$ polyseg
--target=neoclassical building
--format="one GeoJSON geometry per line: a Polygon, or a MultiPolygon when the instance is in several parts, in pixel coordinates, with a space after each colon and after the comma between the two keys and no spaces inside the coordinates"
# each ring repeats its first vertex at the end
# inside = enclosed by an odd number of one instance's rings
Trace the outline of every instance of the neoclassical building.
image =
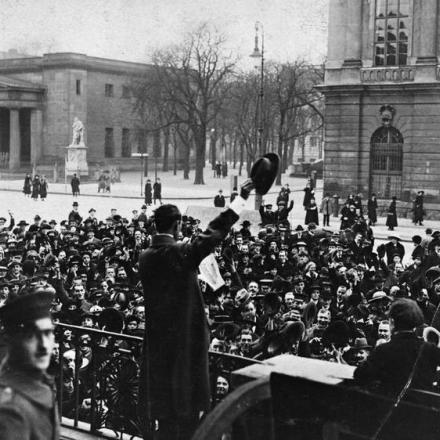
{"type": "Polygon", "coordinates": [[[325,96],[325,138],[324,191],[337,192],[344,197],[350,192],[361,192],[365,197],[375,192],[382,199],[389,199],[395,195],[402,201],[410,201],[417,190],[424,190],[427,201],[440,202],[440,63],[439,0],[330,0],[329,21],[328,56],[325,72],[325,82],[321,89],[325,96]]]}
{"type": "Polygon", "coordinates": [[[82,121],[85,127],[85,142],[88,148],[88,160],[90,164],[110,163],[138,166],[139,159],[131,158],[132,151],[137,151],[139,142],[137,118],[132,109],[132,99],[129,86],[133,76],[144,75],[148,65],[93,57],[74,53],[54,53],[36,57],[25,57],[0,59],[0,168],[11,170],[26,169],[32,165],[43,166],[51,166],[56,162],[63,167],[66,148],[72,141],[72,122],[76,116],[82,121]]]}

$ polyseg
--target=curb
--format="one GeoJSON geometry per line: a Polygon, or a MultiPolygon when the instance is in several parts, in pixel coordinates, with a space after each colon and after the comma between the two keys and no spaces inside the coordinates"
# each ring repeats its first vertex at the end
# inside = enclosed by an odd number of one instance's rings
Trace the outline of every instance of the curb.
{"type": "MultiPolygon", "coordinates": [[[[80,197],[94,197],[101,196],[109,198],[115,198],[139,200],[143,200],[144,196],[117,195],[103,193],[87,194],[80,194],[80,197]]],[[[214,198],[214,196],[187,197],[177,196],[175,197],[163,197],[162,200],[210,200],[214,198]]],[[[7,188],[0,188],[0,192],[1,191],[13,192],[22,193],[23,191],[19,189],[7,188]]],[[[71,196],[71,193],[62,192],[58,191],[49,191],[48,195],[52,194],[59,195],[71,196]]],[[[274,195],[279,193],[279,191],[273,191],[266,194],[270,195],[274,195]]],[[[290,191],[294,193],[298,192],[302,192],[304,190],[295,189],[290,191]]],[[[224,196],[226,197],[230,197],[230,194],[224,196]]]]}

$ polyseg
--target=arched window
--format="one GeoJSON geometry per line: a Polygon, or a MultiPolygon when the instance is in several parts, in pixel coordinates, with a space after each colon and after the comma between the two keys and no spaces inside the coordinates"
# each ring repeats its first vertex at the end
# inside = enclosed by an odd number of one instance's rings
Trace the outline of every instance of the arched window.
{"type": "Polygon", "coordinates": [[[375,62],[375,66],[394,66],[407,64],[410,20],[410,6],[411,0],[376,0],[375,31],[374,58],[375,62]]]}
{"type": "Polygon", "coordinates": [[[399,130],[391,126],[382,126],[375,131],[371,138],[370,176],[371,180],[370,191],[382,198],[389,198],[393,196],[399,197],[401,192],[401,180],[403,164],[403,137],[399,130]]]}

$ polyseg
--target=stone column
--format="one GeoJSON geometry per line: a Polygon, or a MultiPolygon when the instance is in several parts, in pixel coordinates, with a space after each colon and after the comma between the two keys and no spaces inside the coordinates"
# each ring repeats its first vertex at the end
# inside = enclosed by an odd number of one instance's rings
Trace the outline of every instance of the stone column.
{"type": "Polygon", "coordinates": [[[9,150],[9,169],[17,169],[20,165],[21,140],[20,137],[19,114],[19,109],[10,109],[10,127],[9,150]]]}
{"type": "Polygon", "coordinates": [[[30,153],[31,157],[31,164],[35,165],[40,158],[42,153],[42,133],[43,129],[42,118],[42,110],[38,109],[32,109],[31,112],[31,147],[30,145],[31,151],[30,153]]]}
{"type": "Polygon", "coordinates": [[[362,30],[362,0],[346,0],[346,15],[345,19],[346,24],[345,31],[345,55],[344,66],[351,67],[360,67],[361,65],[362,30]]]}
{"type": "Polygon", "coordinates": [[[330,68],[335,67],[340,67],[345,58],[345,38],[347,7],[347,0],[330,0],[329,9],[328,36],[328,53],[326,66],[330,68]]]}
{"type": "Polygon", "coordinates": [[[436,50],[438,9],[438,0],[415,0],[415,22],[414,37],[416,41],[416,48],[417,64],[436,64],[437,62],[436,50]]]}

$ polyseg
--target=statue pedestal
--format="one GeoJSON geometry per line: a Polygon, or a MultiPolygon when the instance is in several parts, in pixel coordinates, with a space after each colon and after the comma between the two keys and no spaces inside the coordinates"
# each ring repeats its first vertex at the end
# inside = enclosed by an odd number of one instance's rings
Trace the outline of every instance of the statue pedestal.
{"type": "Polygon", "coordinates": [[[73,145],[69,145],[66,149],[66,162],[65,160],[66,175],[72,175],[76,173],[78,177],[79,176],[88,176],[89,172],[87,161],[87,147],[83,144],[73,145]]]}

